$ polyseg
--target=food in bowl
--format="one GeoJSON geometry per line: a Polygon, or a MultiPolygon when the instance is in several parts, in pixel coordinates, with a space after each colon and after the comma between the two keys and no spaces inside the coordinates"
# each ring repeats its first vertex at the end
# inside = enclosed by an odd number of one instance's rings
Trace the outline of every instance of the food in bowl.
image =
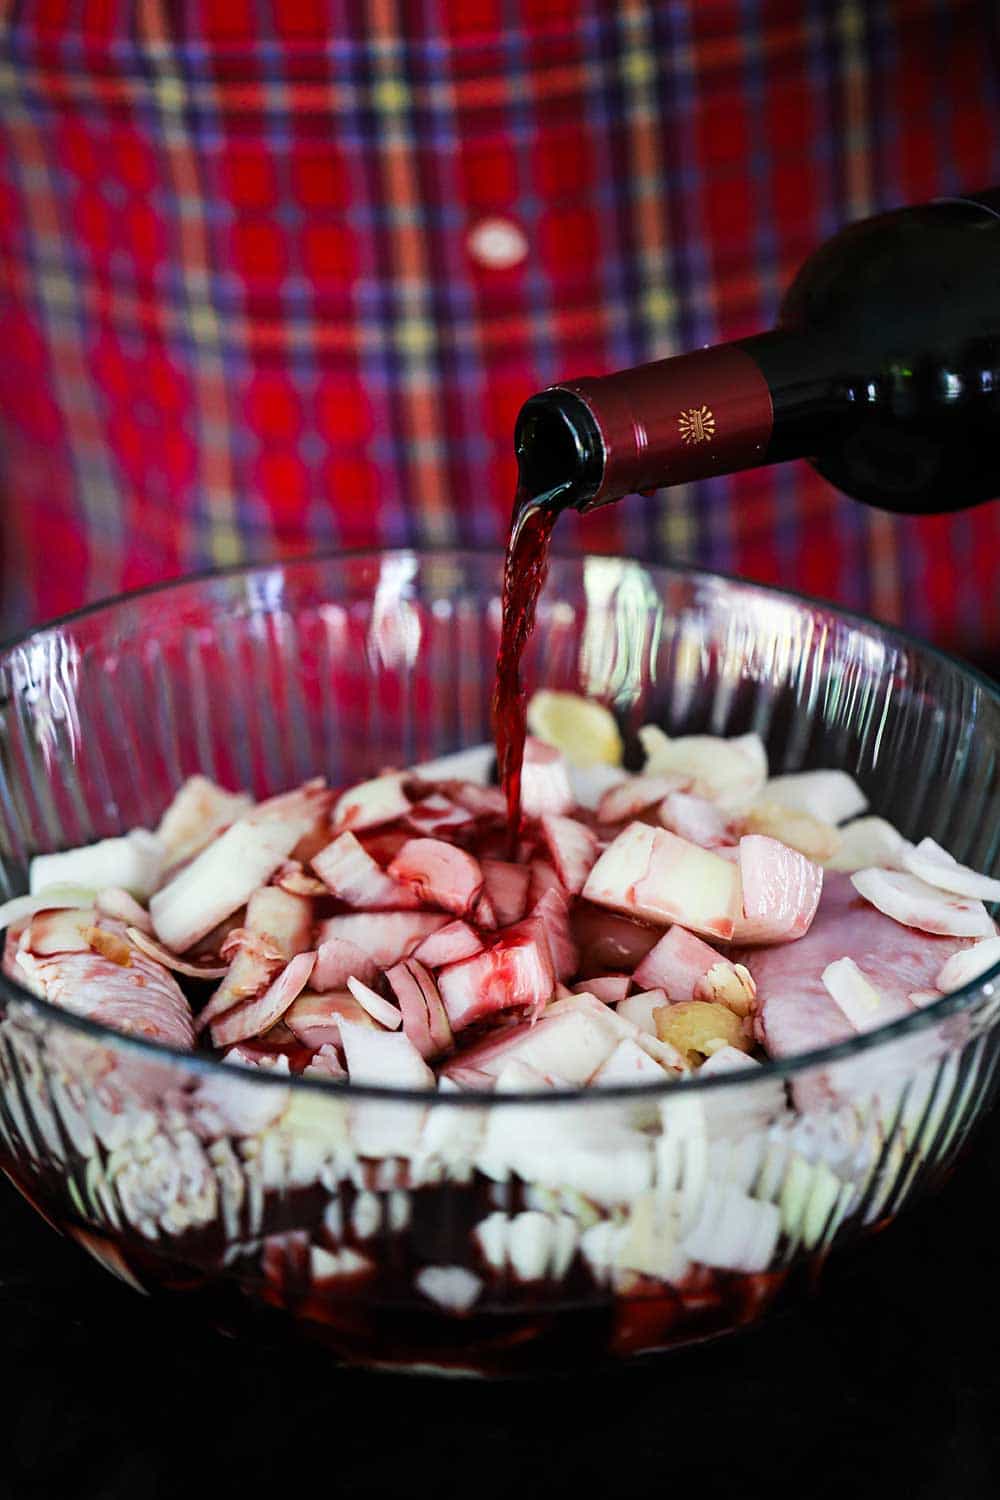
{"type": "MultiPolygon", "coordinates": [[[[371,773],[415,764],[426,779],[458,781],[477,808],[498,807],[488,748],[426,772],[431,756],[486,739],[499,610],[495,560],[403,556],[307,563],[194,583],[119,602],[31,638],[2,659],[0,821],[8,893],[26,890],[35,850],[69,850],[32,874],[51,887],[7,911],[9,965],[29,924],[28,963],[112,964],[117,981],[32,995],[6,974],[0,979],[0,1163],[37,1206],[117,1273],[149,1290],[176,1290],[234,1332],[270,1318],[354,1361],[487,1372],[569,1367],[673,1346],[746,1323],[812,1281],[818,1262],[885,1222],[950,1170],[995,1091],[999,1032],[993,971],[922,1008],[923,989],[951,983],[923,938],[942,939],[957,963],[989,957],[984,938],[909,930],[853,889],[859,868],[904,875],[900,837],[862,812],[789,807],[781,787],[756,758],[753,806],[728,808],[714,785],[682,792],[714,808],[714,833],[660,823],[659,800],[601,823],[599,799],[633,783],[619,761],[641,776],[681,776],[676,764],[649,766],[634,726],[655,721],[708,772],[759,728],[777,771],[832,763],[850,768],[878,810],[915,841],[930,833],[974,869],[994,869],[1000,704],[963,669],[842,616],[745,586],[603,559],[554,563],[554,604],[540,607],[536,677],[589,698],[538,697],[531,706],[534,739],[561,751],[574,805],[546,817],[579,823],[597,841],[584,886],[619,833],[669,834],[741,871],[741,839],[777,839],[823,869],[823,888],[808,932],[778,944],[727,942],[705,892],[673,889],[690,927],[633,914],[617,873],[619,912],[568,890],[548,843],[538,855],[565,890],[578,965],[537,1017],[511,1006],[462,1020],[434,1007],[445,969],[476,958],[461,922],[485,954],[499,943],[523,896],[493,894],[494,913],[445,911],[417,891],[433,870],[388,873],[406,838],[457,844],[481,866],[514,864],[498,812],[493,852],[411,817],[426,791],[371,773]],[[390,936],[419,918],[467,948],[374,953],[375,974],[346,973],[336,1008],[317,965],[292,999],[325,922],[339,916],[373,932],[372,915],[335,897],[311,862],[346,832],[411,899],[376,919],[390,936]],[[888,937],[918,946],[897,1021],[864,1031],[866,991],[845,984],[838,960],[853,958],[881,997],[888,986],[844,934],[863,911],[875,925],[863,940],[877,955],[888,937]],[[305,778],[318,769],[349,792],[372,778],[397,807],[379,828],[332,828],[337,793],[305,778]],[[686,963],[694,1001],[673,999],[667,973],[635,1016],[642,961],[675,933],[656,961],[686,963]],[[841,1011],[822,977],[831,966],[850,1035],[816,1052],[787,1022],[841,1011]],[[476,1047],[560,1045],[474,1070],[490,1080],[444,1076],[476,1047]],[[361,1083],[373,1040],[380,1057],[407,1066],[410,1084],[361,1083]],[[797,1007],[774,1007],[792,958],[809,962],[797,1007]],[[301,1041],[289,1023],[303,994],[330,1029],[301,1041]],[[435,982],[399,994],[381,975],[416,961],[435,982]],[[57,924],[59,898],[77,931],[68,954],[57,924]],[[618,1049],[625,1080],[595,1077],[618,1049]],[[663,1041],[655,1029],[664,1009],[676,1029],[663,1041]],[[597,947],[581,917],[601,922],[597,947]]],[[[536,743],[530,755],[551,784],[559,760],[536,743]]],[[[452,905],[473,900],[469,883],[451,886],[452,905]]]]}
{"type": "Polygon", "coordinates": [[[819,1049],[912,1013],[991,968],[1000,959],[1000,939],[984,902],[1000,899],[1000,881],[963,867],[928,837],[914,846],[868,809],[857,783],[842,770],[768,777],[765,748],[757,736],[669,738],[653,724],[638,731],[646,762],[636,774],[620,768],[621,745],[609,711],[578,697],[540,693],[529,707],[530,718],[555,743],[529,738],[523,767],[521,827],[511,833],[502,792],[487,782],[493,758],[488,746],[407,771],[392,770],[335,794],[319,779],[260,803],[195,776],[181,787],[157,828],[34,859],[30,894],[0,909],[7,930],[6,971],[45,999],[110,1026],[182,1048],[207,1045],[235,1064],[392,1086],[541,1089],[656,1082],[819,1049]]]}
{"type": "MultiPolygon", "coordinates": [[[[617,1155],[588,1155],[586,1122],[568,1113],[554,1159],[551,1126],[536,1138],[530,1113],[518,1123],[355,1107],[346,1130],[366,1174],[392,1171],[397,1187],[435,1179],[435,1153],[486,1181],[520,1183],[521,1210],[512,1215],[480,1192],[467,1228],[471,1266],[413,1267],[413,1292],[460,1313],[479,1300],[490,1277],[617,1273],[625,1291],[640,1277],[681,1285],[720,1273],[755,1277],[769,1269],[796,1214],[811,1212],[815,1238],[865,1194],[866,1167],[842,1178],[845,1144],[837,1133],[812,1153],[829,1178],[817,1204],[813,1169],[801,1202],[787,1189],[777,1203],[756,1191],[764,1164],[750,1151],[742,1182],[686,1159],[681,1187],[691,1201],[686,1215],[664,1216],[662,1203],[623,1215],[622,1182],[641,1205],[650,1189],[643,1157],[659,1108],[641,1087],[758,1069],[760,1061],[819,1050],[912,1014],[993,967],[1000,941],[984,902],[1000,898],[1000,882],[961,865],[929,838],[913,845],[875,815],[852,777],[835,769],[772,777],[758,737],[668,736],[651,724],[638,732],[645,762],[635,774],[622,769],[618,730],[606,709],[570,695],[535,697],[522,777],[523,823],[512,837],[488,746],[331,792],[319,779],[261,802],[197,776],[182,785],[157,827],[34,860],[30,894],[3,907],[6,972],[55,1006],[179,1049],[207,1048],[239,1068],[436,1095],[638,1089],[618,1126],[617,1155]],[[578,1212],[545,1213],[553,1192],[576,1195],[578,1212]]],[[[789,1094],[779,1078],[762,1102],[772,1144],[839,1096],[835,1066],[789,1094]]],[[[328,1222],[308,1252],[334,1274],[361,1275],[367,1260],[355,1244],[331,1241],[328,1222]]],[[[962,1032],[954,1020],[916,1038],[906,1054],[911,1067],[939,1062],[962,1032]]],[[[742,1149],[753,1145],[762,1099],[751,1105],[742,1149]]],[[[285,1254],[272,1246],[271,1271],[284,1284],[285,1254]]],[[[738,1097],[726,1105],[740,1140],[738,1097]]]]}

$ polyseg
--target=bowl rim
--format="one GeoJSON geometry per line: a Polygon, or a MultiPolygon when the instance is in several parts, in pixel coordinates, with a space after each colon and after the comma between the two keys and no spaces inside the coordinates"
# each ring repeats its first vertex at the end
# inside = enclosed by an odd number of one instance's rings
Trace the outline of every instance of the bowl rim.
{"type": "MultiPolygon", "coordinates": [[[[222,1058],[126,1033],[71,1012],[36,995],[0,970],[0,997],[112,1049],[121,1048],[149,1062],[179,1065],[182,1071],[232,1083],[296,1091],[330,1100],[369,1099],[451,1108],[558,1107],[597,1101],[664,1099],[683,1089],[686,1094],[764,1087],[771,1079],[784,1083],[808,1073],[880,1051],[923,1032],[967,1008],[982,994],[990,995],[1000,975],[1000,959],[988,971],[911,1014],[838,1043],[705,1078],[698,1075],[648,1084],[622,1084],[596,1089],[588,1085],[543,1091],[507,1091],[413,1089],[283,1073],[225,1063],[222,1058]]],[[[109,614],[136,601],[223,579],[234,579],[331,563],[398,559],[494,562],[499,568],[505,553],[499,548],[406,547],[329,549],[203,569],[92,602],[0,641],[0,668],[15,649],[96,615],[109,614]]],[[[878,637],[924,654],[978,687],[1000,708],[1000,686],[976,667],[898,627],[884,625],[872,617],[795,590],[746,579],[720,571],[679,564],[646,563],[616,554],[553,549],[550,560],[581,564],[592,558],[641,568],[644,572],[704,581],[807,606],[878,637]]]]}

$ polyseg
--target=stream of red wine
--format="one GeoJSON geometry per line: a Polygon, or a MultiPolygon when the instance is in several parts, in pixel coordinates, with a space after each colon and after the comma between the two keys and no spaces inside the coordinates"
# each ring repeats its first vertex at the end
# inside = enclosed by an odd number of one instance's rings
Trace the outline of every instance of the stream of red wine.
{"type": "Polygon", "coordinates": [[[549,503],[531,507],[531,498],[519,484],[515,501],[511,532],[504,569],[501,630],[493,705],[499,780],[506,799],[511,836],[515,837],[519,827],[521,775],[526,732],[526,699],[521,673],[522,656],[534,625],[537,603],[548,572],[549,543],[559,508],[549,503]]]}

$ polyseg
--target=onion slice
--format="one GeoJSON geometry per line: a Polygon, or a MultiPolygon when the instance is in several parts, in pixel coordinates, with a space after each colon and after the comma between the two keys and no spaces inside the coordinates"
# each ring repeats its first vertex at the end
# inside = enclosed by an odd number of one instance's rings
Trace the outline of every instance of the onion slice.
{"type": "Polygon", "coordinates": [[[189,963],[172,952],[136,927],[130,926],[126,929],[129,940],[148,957],[169,969],[189,977],[208,980],[213,980],[223,977],[228,971],[228,965],[218,966],[200,966],[189,963]]]}
{"type": "Polygon", "coordinates": [[[17,926],[41,911],[78,908],[87,910],[93,906],[97,892],[96,888],[66,883],[53,884],[35,893],[17,896],[0,905],[0,929],[17,926]]]}
{"type": "Polygon", "coordinates": [[[373,990],[352,975],[347,981],[348,989],[360,1006],[381,1025],[395,1031],[402,1025],[403,1017],[400,1009],[384,999],[373,990]]]}

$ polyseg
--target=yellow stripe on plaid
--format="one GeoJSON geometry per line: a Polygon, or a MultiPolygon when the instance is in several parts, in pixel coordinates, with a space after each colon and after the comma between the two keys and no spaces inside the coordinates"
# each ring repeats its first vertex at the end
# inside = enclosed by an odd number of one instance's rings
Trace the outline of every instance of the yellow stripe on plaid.
{"type": "Polygon", "coordinates": [[[181,271],[181,301],[187,332],[197,351],[191,365],[201,437],[198,447],[200,467],[200,491],[205,503],[185,552],[224,567],[242,560],[244,549],[239,528],[234,470],[231,455],[229,398],[222,354],[219,319],[212,301],[210,278],[211,254],[204,210],[208,203],[185,114],[189,103],[187,83],[175,64],[176,52],[166,44],[170,29],[160,0],[138,0],[139,42],[156,77],[153,91],[178,209],[178,261],[181,271]]]}
{"type": "Polygon", "coordinates": [[[59,198],[53,178],[54,167],[28,107],[17,70],[9,70],[5,107],[6,125],[15,139],[25,216],[33,241],[45,249],[47,267],[34,281],[48,350],[51,379],[63,409],[75,453],[77,492],[94,545],[87,549],[89,570],[84,586],[84,597],[94,600],[116,592],[119,585],[121,558],[121,519],[117,492],[108,466],[103,432],[77,323],[76,281],[67,260],[71,238],[64,230],[59,211],[59,198]]]}
{"type": "Polygon", "coordinates": [[[401,35],[404,24],[394,0],[367,0],[368,30],[374,41],[371,104],[380,118],[381,160],[384,175],[394,299],[389,318],[388,338],[398,358],[401,370],[400,399],[404,415],[407,475],[412,491],[404,497],[417,513],[420,533],[430,545],[446,545],[454,539],[454,519],[443,457],[446,443],[440,399],[434,399],[439,384],[432,364],[437,348],[437,335],[429,299],[432,271],[427,259],[425,234],[420,227],[422,197],[418,177],[410,115],[413,101],[410,88],[398,72],[398,52],[377,42],[401,35]]]}

